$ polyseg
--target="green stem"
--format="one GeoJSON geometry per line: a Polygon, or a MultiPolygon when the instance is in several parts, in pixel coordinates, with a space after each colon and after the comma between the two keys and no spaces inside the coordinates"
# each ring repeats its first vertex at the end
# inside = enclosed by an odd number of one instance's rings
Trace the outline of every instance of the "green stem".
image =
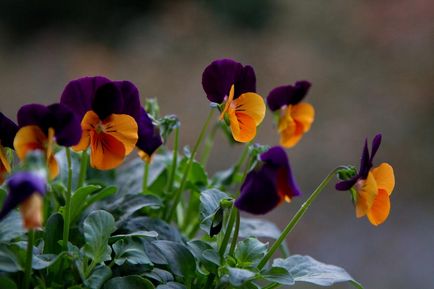
{"type": "Polygon", "coordinates": [[[210,134],[208,135],[206,140],[205,142],[205,146],[204,151],[201,158],[201,163],[205,168],[207,163],[215,140],[216,134],[220,125],[218,122],[212,129],[210,134]]]}
{"type": "Polygon", "coordinates": [[[236,208],[233,206],[230,214],[228,223],[226,229],[225,234],[223,238],[222,242],[220,246],[219,253],[222,258],[223,258],[226,251],[227,246],[230,238],[235,221],[237,214],[237,208],[236,208]]]}
{"type": "Polygon", "coordinates": [[[150,163],[147,161],[145,161],[144,167],[144,171],[142,187],[142,191],[145,195],[146,194],[148,187],[148,181],[149,171],[150,163]]]}
{"type": "Polygon", "coordinates": [[[232,255],[233,257],[236,246],[238,238],[240,226],[240,213],[238,209],[234,207],[233,209],[237,210],[236,211],[236,216],[235,227],[233,237],[231,243],[229,254],[231,257],[232,255]]]}
{"type": "Polygon", "coordinates": [[[268,285],[263,288],[264,289],[273,289],[278,287],[282,285],[278,283],[272,283],[268,285]]]}
{"type": "Polygon", "coordinates": [[[259,263],[257,267],[260,270],[265,266],[268,261],[280,246],[287,236],[293,229],[304,215],[306,211],[322,190],[323,190],[336,174],[340,170],[344,167],[338,167],[331,172],[320,184],[314,191],[306,201],[300,208],[285,228],[281,234],[278,240],[277,239],[266,255],[262,259],[259,263]]]}
{"type": "Polygon", "coordinates": [[[78,181],[77,188],[79,188],[83,186],[85,182],[87,174],[87,169],[88,167],[89,157],[86,149],[82,152],[81,159],[80,170],[79,177],[78,181]]]}
{"type": "MultiPolygon", "coordinates": [[[[246,144],[243,150],[240,158],[234,167],[232,174],[234,178],[236,175],[239,171],[241,167],[245,161],[248,155],[249,150],[251,143],[252,142],[250,142],[246,144]]],[[[248,164],[247,165],[248,167],[248,164]]]]}
{"type": "Polygon", "coordinates": [[[174,201],[171,208],[168,212],[168,216],[166,219],[169,223],[173,218],[175,214],[176,208],[180,200],[182,192],[183,192],[190,172],[194,158],[201,143],[205,135],[210,121],[213,115],[214,111],[215,110],[211,109],[207,119],[204,124],[197,140],[191,152],[191,155],[189,159],[185,169],[184,172],[179,189],[176,192],[174,197],[174,201]]]}
{"type": "Polygon", "coordinates": [[[71,154],[70,149],[67,147],[65,148],[66,152],[68,175],[67,188],[65,198],[64,224],[63,231],[63,250],[65,251],[67,250],[67,246],[69,239],[70,216],[71,214],[71,206],[72,182],[72,169],[71,154]]]}
{"type": "Polygon", "coordinates": [[[33,249],[33,245],[35,237],[35,233],[32,229],[28,231],[28,239],[26,257],[25,270],[24,283],[24,287],[22,288],[26,289],[30,288],[30,278],[32,271],[32,267],[33,249]]]}
{"type": "Polygon", "coordinates": [[[175,177],[177,166],[178,153],[179,141],[179,127],[178,125],[175,129],[175,134],[174,145],[172,161],[171,171],[168,184],[168,192],[170,193],[172,192],[175,179],[175,177]]]}
{"type": "Polygon", "coordinates": [[[205,287],[202,288],[212,288],[212,284],[213,284],[215,278],[215,274],[214,273],[210,273],[208,276],[205,286],[205,287]]]}

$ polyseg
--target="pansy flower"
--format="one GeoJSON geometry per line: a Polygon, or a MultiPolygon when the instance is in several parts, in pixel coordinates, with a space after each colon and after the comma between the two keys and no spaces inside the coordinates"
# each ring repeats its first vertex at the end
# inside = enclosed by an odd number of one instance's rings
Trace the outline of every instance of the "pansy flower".
{"type": "Polygon", "coordinates": [[[280,135],[280,144],[285,147],[290,148],[297,144],[305,133],[309,131],[314,119],[315,112],[313,107],[310,103],[301,102],[306,95],[311,85],[309,81],[298,81],[293,85],[280,86],[273,89],[269,94],[267,98],[267,103],[270,109],[274,112],[279,111],[278,120],[278,131],[280,135]]]}
{"type": "Polygon", "coordinates": [[[221,111],[220,120],[225,119],[229,123],[232,134],[235,140],[239,142],[250,142],[256,135],[256,128],[262,121],[265,115],[266,108],[263,98],[256,93],[256,76],[253,68],[248,65],[244,66],[240,63],[229,59],[221,59],[213,62],[207,66],[203,73],[202,80],[202,84],[209,100],[214,103],[221,105],[221,111]]]}
{"type": "Polygon", "coordinates": [[[287,155],[282,147],[277,146],[271,148],[260,155],[260,161],[256,168],[249,172],[241,188],[240,197],[235,201],[235,206],[241,210],[254,214],[264,214],[270,211],[284,201],[290,202],[292,198],[301,194],[301,192],[292,174],[291,169],[287,155]]]}
{"type": "Polygon", "coordinates": [[[36,229],[42,227],[43,210],[42,212],[43,202],[43,198],[46,192],[46,180],[39,175],[31,172],[18,172],[10,177],[7,182],[8,195],[0,212],[0,220],[1,220],[10,213],[9,212],[19,205],[22,216],[25,229],[36,229]]]}
{"type": "Polygon", "coordinates": [[[18,130],[18,128],[16,124],[8,118],[2,113],[0,111],[0,184],[2,184],[4,180],[4,175],[12,170],[9,161],[7,157],[5,148],[8,147],[13,149],[13,141],[18,130]]]}
{"type": "Polygon", "coordinates": [[[120,165],[126,156],[131,153],[135,147],[139,137],[144,132],[138,131],[141,115],[141,108],[138,89],[131,82],[127,81],[112,81],[104,77],[99,76],[95,77],[85,77],[69,82],[62,94],[61,98],[61,102],[71,108],[81,119],[81,125],[83,130],[80,143],[72,149],[78,151],[82,151],[90,147],[91,151],[90,157],[92,166],[97,169],[104,170],[112,169],[120,165]]]}
{"type": "Polygon", "coordinates": [[[149,162],[153,153],[161,146],[163,142],[158,127],[154,125],[152,120],[145,111],[143,106],[140,111],[140,118],[138,123],[138,127],[139,137],[136,146],[138,149],[138,153],[141,158],[145,161],[149,162]]]}
{"type": "Polygon", "coordinates": [[[373,140],[371,153],[370,154],[366,139],[362,154],[359,172],[348,180],[341,181],[336,184],[336,189],[342,191],[354,189],[356,193],[353,197],[356,211],[356,216],[359,218],[366,215],[371,223],[374,225],[378,225],[384,222],[388,217],[390,210],[390,196],[394,188],[395,182],[393,167],[387,163],[383,163],[373,169],[373,159],[381,143],[381,134],[377,134],[373,140]]]}
{"type": "Polygon", "coordinates": [[[42,150],[45,154],[50,178],[53,179],[59,174],[59,168],[57,162],[54,156],[53,146],[54,142],[62,146],[69,147],[75,145],[79,142],[81,134],[80,122],[74,113],[67,107],[61,104],[54,104],[47,106],[36,104],[29,104],[20,108],[17,115],[19,129],[14,140],[14,146],[18,157],[23,160],[30,151],[37,150],[42,150]]]}

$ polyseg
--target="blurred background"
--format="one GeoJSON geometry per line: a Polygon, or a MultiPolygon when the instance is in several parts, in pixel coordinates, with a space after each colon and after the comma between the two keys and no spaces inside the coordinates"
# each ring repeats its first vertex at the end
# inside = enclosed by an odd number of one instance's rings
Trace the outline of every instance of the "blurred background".
{"type": "MultiPolygon", "coordinates": [[[[387,161],[394,166],[397,185],[392,196],[392,210],[389,219],[377,229],[365,219],[356,219],[352,205],[347,194],[335,191],[331,184],[320,196],[288,239],[291,253],[308,254],[321,261],[342,266],[367,288],[432,288],[434,284],[434,180],[432,175],[434,167],[434,58],[434,2],[428,0],[334,1],[311,1],[213,0],[167,1],[117,0],[73,1],[1,0],[0,8],[0,110],[13,119],[18,108],[25,103],[34,102],[49,104],[57,101],[67,81],[86,75],[104,75],[113,79],[129,79],[138,86],[143,100],[147,97],[157,97],[163,113],[177,113],[182,123],[182,145],[193,143],[208,112],[208,103],[201,86],[201,71],[214,59],[228,57],[255,66],[259,93],[265,97],[273,87],[303,79],[311,80],[313,86],[306,100],[316,107],[316,120],[311,130],[296,147],[288,151],[296,177],[305,194],[288,205],[284,204],[267,216],[282,229],[308,195],[333,168],[341,164],[358,164],[364,138],[371,139],[378,132],[383,132],[383,143],[375,162],[387,161]]],[[[231,147],[220,133],[212,153],[209,168],[214,171],[226,168],[241,152],[242,146],[231,147]]],[[[278,136],[269,114],[260,129],[256,142],[273,145],[278,144],[278,136]]],[[[351,288],[346,283],[333,288],[351,288]]]]}

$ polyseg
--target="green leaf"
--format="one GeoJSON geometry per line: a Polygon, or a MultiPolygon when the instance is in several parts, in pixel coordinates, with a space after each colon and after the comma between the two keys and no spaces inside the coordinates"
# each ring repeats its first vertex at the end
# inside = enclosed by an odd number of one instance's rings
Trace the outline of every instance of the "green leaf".
{"type": "Polygon", "coordinates": [[[168,283],[157,286],[157,289],[186,289],[186,287],[182,284],[175,282],[168,282],[168,283]]]}
{"type": "Polygon", "coordinates": [[[86,243],[83,249],[86,256],[92,259],[95,263],[99,264],[100,262],[110,260],[111,249],[108,244],[108,240],[111,234],[111,233],[115,231],[115,224],[113,216],[109,213],[105,211],[99,210],[95,211],[88,215],[84,221],[83,226],[84,235],[86,243]]]}
{"type": "Polygon", "coordinates": [[[0,272],[15,272],[22,271],[23,269],[19,261],[19,257],[5,245],[4,244],[0,244],[0,272]]]}
{"type": "Polygon", "coordinates": [[[130,232],[145,231],[155,231],[159,234],[159,239],[172,241],[177,242],[182,242],[183,238],[179,231],[174,227],[168,224],[160,219],[156,219],[148,217],[134,217],[129,219],[122,228],[130,232]]]}
{"type": "MultiPolygon", "coordinates": [[[[59,167],[59,181],[64,184],[67,184],[68,180],[68,167],[67,162],[66,153],[64,149],[63,149],[54,155],[58,163],[59,167]]],[[[72,176],[72,187],[74,188],[77,186],[80,169],[80,164],[81,154],[73,151],[71,151],[72,176]]]]}
{"type": "Polygon", "coordinates": [[[71,219],[75,219],[84,209],[88,195],[102,188],[100,186],[92,185],[91,185],[83,187],[79,188],[72,194],[71,199],[71,219]]]}
{"type": "Polygon", "coordinates": [[[196,267],[196,261],[194,257],[187,247],[179,243],[163,240],[157,240],[152,243],[157,246],[166,259],[169,267],[174,274],[178,276],[183,277],[188,280],[195,275],[196,267]]]}
{"type": "Polygon", "coordinates": [[[23,235],[24,235],[25,231],[24,232],[23,226],[22,219],[19,213],[15,210],[11,211],[8,216],[0,222],[0,242],[8,242],[23,235]]]}
{"type": "Polygon", "coordinates": [[[123,199],[115,201],[116,204],[118,204],[118,209],[116,209],[116,212],[119,212],[120,217],[118,219],[117,223],[119,224],[123,222],[136,212],[144,208],[148,208],[156,209],[161,208],[163,204],[160,198],[154,195],[148,194],[146,195],[140,194],[136,195],[126,195],[123,199]]]}
{"type": "Polygon", "coordinates": [[[350,282],[355,280],[342,268],[332,265],[325,264],[318,261],[309,256],[294,255],[284,259],[278,258],[273,261],[272,267],[280,267],[285,268],[295,281],[307,282],[322,286],[330,286],[336,283],[343,282],[350,282]]]}
{"type": "Polygon", "coordinates": [[[246,269],[235,268],[231,267],[226,267],[225,270],[226,270],[226,274],[222,276],[222,281],[224,282],[228,282],[232,285],[236,287],[242,286],[244,283],[255,278],[256,274],[256,273],[246,269]]]}
{"type": "Polygon", "coordinates": [[[167,115],[160,119],[159,119],[161,134],[164,141],[166,143],[169,136],[173,131],[174,129],[179,127],[180,126],[180,122],[177,117],[176,115],[167,115]]]}
{"type": "Polygon", "coordinates": [[[173,274],[165,270],[158,268],[152,268],[154,269],[150,272],[143,273],[145,274],[143,275],[154,280],[158,282],[159,283],[167,283],[174,280],[173,274]]]}
{"type": "Polygon", "coordinates": [[[128,234],[124,234],[112,236],[109,239],[109,243],[113,243],[119,240],[132,237],[143,237],[154,238],[158,237],[158,233],[154,231],[139,231],[137,232],[128,234]]]}
{"type": "Polygon", "coordinates": [[[4,200],[6,199],[7,195],[7,191],[2,188],[0,188],[0,207],[3,207],[4,200]]]}
{"type": "Polygon", "coordinates": [[[279,267],[273,267],[260,273],[263,279],[264,278],[265,280],[285,285],[293,285],[295,282],[291,275],[288,272],[285,268],[279,267]]]}
{"type": "Polygon", "coordinates": [[[122,277],[118,277],[111,279],[104,284],[104,289],[153,289],[155,288],[153,284],[149,281],[137,275],[129,275],[131,276],[122,277]]]}
{"type": "Polygon", "coordinates": [[[15,282],[11,279],[5,276],[0,276],[0,288],[11,289],[16,289],[18,288],[15,282]]]}
{"type": "Polygon", "coordinates": [[[41,270],[49,267],[56,263],[56,262],[62,258],[65,253],[62,253],[58,255],[50,254],[44,254],[40,255],[34,254],[32,260],[32,269],[37,270],[41,270]]]}
{"type": "Polygon", "coordinates": [[[208,272],[201,272],[200,266],[198,266],[198,269],[201,273],[206,274],[209,272],[216,272],[218,267],[221,265],[221,258],[217,251],[210,245],[208,243],[201,240],[194,240],[189,242],[188,243],[188,247],[197,260],[205,267],[208,272]]]}
{"type": "Polygon", "coordinates": [[[112,272],[110,268],[108,266],[104,265],[100,265],[95,268],[90,276],[84,281],[84,286],[85,284],[86,288],[93,289],[97,289],[101,288],[104,283],[112,276],[112,272]]]}
{"type": "Polygon", "coordinates": [[[238,262],[238,266],[244,268],[255,267],[266,253],[268,244],[264,244],[255,238],[248,238],[238,243],[235,252],[235,257],[238,262]]]}
{"type": "Polygon", "coordinates": [[[200,207],[201,219],[202,221],[200,226],[202,230],[208,233],[210,232],[210,228],[212,223],[212,219],[216,210],[219,208],[221,199],[229,199],[230,197],[225,193],[219,190],[215,189],[210,189],[202,192],[200,196],[200,200],[201,204],[200,207]]]}
{"type": "Polygon", "coordinates": [[[278,239],[281,233],[279,229],[278,229],[276,225],[266,220],[261,219],[247,218],[241,218],[240,228],[239,235],[242,238],[254,237],[258,238],[265,237],[265,238],[278,239]]]}
{"type": "Polygon", "coordinates": [[[153,265],[149,258],[145,253],[143,243],[138,240],[134,238],[129,238],[127,239],[122,239],[113,244],[112,246],[115,253],[114,262],[119,266],[123,265],[126,262],[133,265],[140,264],[146,264],[153,265]]]}
{"type": "Polygon", "coordinates": [[[56,254],[60,253],[62,249],[57,240],[63,240],[63,218],[61,214],[55,213],[49,217],[47,221],[45,226],[44,243],[44,254],[56,254]]]}

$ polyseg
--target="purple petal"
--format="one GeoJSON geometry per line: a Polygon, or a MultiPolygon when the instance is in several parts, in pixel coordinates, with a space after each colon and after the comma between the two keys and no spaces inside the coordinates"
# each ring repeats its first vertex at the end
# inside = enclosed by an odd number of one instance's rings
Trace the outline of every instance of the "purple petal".
{"type": "Polygon", "coordinates": [[[349,180],[342,181],[337,183],[336,184],[335,186],[336,190],[342,191],[346,191],[351,189],[356,183],[360,177],[357,175],[355,176],[349,180]]]}
{"type": "Polygon", "coordinates": [[[33,173],[27,172],[18,172],[9,178],[7,185],[9,192],[2,209],[0,212],[0,220],[4,218],[8,213],[29,197],[34,193],[38,193],[44,196],[46,192],[46,181],[40,176],[33,173]]]}
{"type": "Polygon", "coordinates": [[[141,106],[139,92],[137,88],[134,84],[129,81],[114,81],[114,83],[121,93],[124,105],[122,111],[123,114],[127,114],[135,118],[136,122],[139,122],[141,115],[141,106]]]}
{"type": "Polygon", "coordinates": [[[261,169],[249,172],[241,188],[240,197],[235,202],[235,206],[239,209],[254,214],[266,214],[277,206],[281,201],[281,197],[278,192],[277,185],[277,180],[275,172],[273,168],[264,165],[261,169]]]}
{"type": "Polygon", "coordinates": [[[66,106],[61,104],[54,104],[47,107],[50,112],[50,121],[49,125],[54,129],[55,133],[56,141],[59,145],[69,147],[78,144],[81,138],[82,130],[80,121],[75,113],[70,109],[66,106]]]}
{"type": "Polygon", "coordinates": [[[247,65],[245,66],[244,66],[238,78],[235,83],[235,91],[234,98],[236,98],[242,94],[244,93],[251,92],[256,92],[256,77],[255,72],[252,66],[248,65],[247,65]]]}
{"type": "MultiPolygon", "coordinates": [[[[214,61],[209,65],[205,69],[202,76],[202,85],[208,99],[212,102],[218,103],[222,103],[224,99],[229,93],[231,87],[236,81],[239,77],[244,67],[239,63],[230,59],[221,59],[214,61]]],[[[252,85],[247,83],[250,82],[246,80],[246,85],[252,85]]],[[[251,72],[247,71],[247,75],[251,72]]]]}
{"type": "Polygon", "coordinates": [[[13,142],[16,134],[18,130],[18,128],[16,124],[2,113],[0,111],[0,145],[6,147],[13,148],[13,142]]]}
{"type": "Polygon", "coordinates": [[[92,102],[92,109],[99,117],[101,121],[105,119],[112,114],[119,114],[123,113],[124,102],[122,97],[121,92],[118,88],[112,81],[101,86],[96,90],[94,98],[92,102]]]}
{"type": "Polygon", "coordinates": [[[148,115],[142,107],[141,110],[140,119],[138,123],[138,132],[139,138],[136,146],[143,151],[149,156],[150,156],[160,147],[162,143],[162,139],[158,128],[153,125],[152,121],[148,115]]]}
{"type": "Polygon", "coordinates": [[[96,76],[94,77],[85,77],[74,80],[68,83],[65,88],[62,94],[60,102],[65,105],[72,109],[78,116],[81,121],[84,115],[87,111],[91,110],[93,99],[95,95],[97,89],[103,85],[110,82],[110,80],[104,77],[100,76],[96,76]]]}
{"type": "Polygon", "coordinates": [[[289,104],[296,104],[300,102],[307,94],[311,86],[311,83],[308,81],[302,80],[304,81],[297,81],[294,85],[294,89],[293,94],[289,96],[289,104]]]}
{"type": "Polygon", "coordinates": [[[289,104],[288,97],[289,96],[293,94],[294,88],[292,85],[288,85],[284,86],[280,86],[273,89],[269,94],[267,98],[267,103],[270,109],[273,111],[279,110],[282,107],[289,104]]]}
{"type": "Polygon", "coordinates": [[[380,146],[382,138],[382,136],[381,134],[377,134],[374,138],[372,142],[371,154],[370,159],[371,167],[372,165],[372,164],[374,157],[378,150],[380,146]]]}
{"type": "Polygon", "coordinates": [[[361,158],[359,171],[359,175],[362,179],[366,179],[368,175],[370,168],[371,170],[370,164],[369,149],[368,151],[367,139],[365,139],[365,142],[361,158]]]}
{"type": "Polygon", "coordinates": [[[265,152],[260,155],[260,159],[264,162],[272,166],[277,169],[283,168],[288,169],[289,167],[287,154],[283,148],[279,146],[274,146],[269,149],[265,152]]]}
{"type": "Polygon", "coordinates": [[[31,125],[36,125],[40,127],[46,134],[49,127],[49,114],[50,114],[49,110],[46,106],[39,104],[29,104],[23,106],[18,110],[17,114],[18,126],[21,127],[31,125]]]}

